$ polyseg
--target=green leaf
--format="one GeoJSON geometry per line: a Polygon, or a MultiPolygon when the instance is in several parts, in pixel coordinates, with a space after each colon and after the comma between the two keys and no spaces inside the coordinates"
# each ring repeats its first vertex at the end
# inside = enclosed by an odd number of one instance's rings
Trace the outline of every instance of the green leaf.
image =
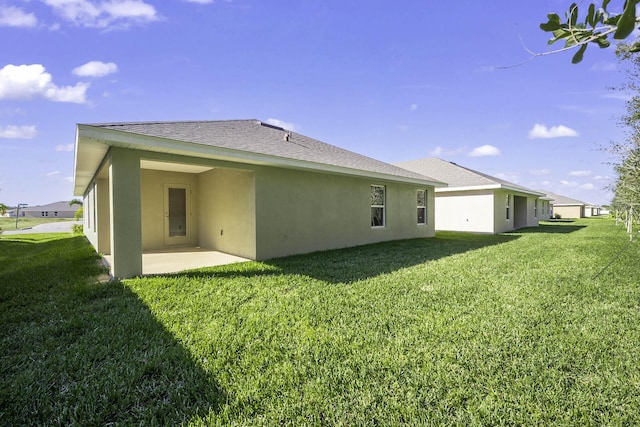
{"type": "Polygon", "coordinates": [[[639,0],[627,0],[625,3],[624,11],[618,23],[618,27],[615,32],[613,37],[616,39],[624,39],[630,35],[633,31],[635,27],[636,23],[636,5],[639,0]]]}
{"type": "Polygon", "coordinates": [[[613,26],[617,26],[622,16],[623,15],[619,14],[617,15],[609,16],[604,22],[604,24],[613,26]]]}
{"type": "Polygon", "coordinates": [[[540,24],[540,28],[544,31],[549,32],[557,30],[561,28],[561,22],[560,18],[557,14],[553,13],[551,13],[547,15],[548,19],[548,23],[542,23],[540,24]]]}
{"type": "Polygon", "coordinates": [[[567,23],[573,27],[578,21],[578,5],[574,3],[571,3],[571,5],[569,8],[569,15],[567,21],[567,23]]]}
{"type": "Polygon", "coordinates": [[[628,51],[634,53],[640,52],[640,42],[635,42],[634,44],[629,47],[628,51]]]}
{"type": "Polygon", "coordinates": [[[578,16],[578,7],[576,3],[572,3],[569,10],[569,17],[568,22],[571,26],[575,26],[577,22],[578,16]]]}
{"type": "Polygon", "coordinates": [[[604,37],[593,40],[593,42],[597,44],[600,48],[606,48],[610,46],[611,44],[607,39],[605,35],[604,37]]]}
{"type": "Polygon", "coordinates": [[[587,44],[583,44],[578,50],[574,56],[573,55],[572,62],[574,64],[576,64],[582,61],[583,60],[584,52],[585,52],[588,45],[587,44]]]}
{"type": "Polygon", "coordinates": [[[611,0],[603,0],[602,5],[602,9],[606,10],[607,7],[610,1],[611,0]]]}
{"type": "Polygon", "coordinates": [[[596,23],[595,18],[595,5],[591,2],[588,9],[588,13],[585,22],[586,23],[593,27],[595,27],[596,23]]]}

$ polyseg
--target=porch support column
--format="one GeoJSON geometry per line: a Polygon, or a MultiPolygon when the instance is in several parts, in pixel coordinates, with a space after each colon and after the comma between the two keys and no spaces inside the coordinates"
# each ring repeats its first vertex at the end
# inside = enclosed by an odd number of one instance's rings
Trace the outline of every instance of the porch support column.
{"type": "Polygon", "coordinates": [[[111,274],[115,277],[122,278],[138,276],[142,274],[142,242],[140,161],[138,152],[126,149],[112,147],[110,151],[109,178],[110,206],[110,226],[111,236],[110,245],[112,262],[111,267],[111,274]]]}

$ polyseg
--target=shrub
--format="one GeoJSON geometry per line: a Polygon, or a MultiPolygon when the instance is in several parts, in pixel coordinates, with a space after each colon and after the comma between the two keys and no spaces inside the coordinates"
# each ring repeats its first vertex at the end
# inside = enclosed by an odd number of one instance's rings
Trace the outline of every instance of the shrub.
{"type": "Polygon", "coordinates": [[[74,224],[72,230],[74,234],[83,234],[83,225],[79,224],[74,224]]]}

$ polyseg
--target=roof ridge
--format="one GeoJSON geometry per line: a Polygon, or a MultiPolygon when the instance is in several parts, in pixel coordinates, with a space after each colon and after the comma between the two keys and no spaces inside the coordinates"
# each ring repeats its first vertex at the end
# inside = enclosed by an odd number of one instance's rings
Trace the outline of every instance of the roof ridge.
{"type": "Polygon", "coordinates": [[[220,123],[243,122],[255,122],[259,124],[265,124],[274,128],[277,126],[270,125],[257,119],[229,119],[225,120],[171,120],[149,121],[137,121],[115,122],[87,123],[84,124],[91,126],[103,127],[108,126],[131,126],[146,125],[169,124],[184,124],[207,123],[220,123]]]}

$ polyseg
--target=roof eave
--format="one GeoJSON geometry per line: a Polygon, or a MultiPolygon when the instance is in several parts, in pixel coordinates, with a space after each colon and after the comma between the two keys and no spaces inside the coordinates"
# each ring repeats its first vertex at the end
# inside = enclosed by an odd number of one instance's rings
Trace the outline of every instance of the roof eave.
{"type": "Polygon", "coordinates": [[[396,182],[408,183],[425,186],[442,187],[445,183],[427,178],[408,177],[378,172],[313,162],[220,147],[138,134],[110,129],[101,128],[91,125],[77,124],[74,177],[74,196],[82,196],[96,173],[110,147],[128,148],[176,155],[193,156],[215,160],[231,161],[249,164],[280,167],[286,168],[361,177],[396,182]],[[80,172],[79,165],[83,164],[83,153],[80,146],[81,142],[84,145],[92,145],[94,153],[90,166],[80,172]],[[102,154],[100,161],[96,159],[102,154]]]}

